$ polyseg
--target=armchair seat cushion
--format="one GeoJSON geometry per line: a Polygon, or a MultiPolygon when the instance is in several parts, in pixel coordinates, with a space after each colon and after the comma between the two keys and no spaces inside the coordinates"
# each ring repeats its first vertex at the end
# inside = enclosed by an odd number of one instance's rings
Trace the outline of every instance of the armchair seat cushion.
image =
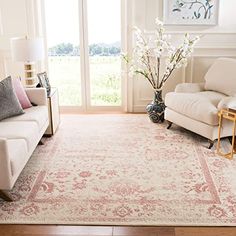
{"type": "Polygon", "coordinates": [[[181,93],[171,92],[166,95],[165,99],[165,103],[167,107],[175,111],[192,119],[211,125],[215,126],[218,125],[218,118],[217,114],[218,110],[217,108],[218,104],[222,99],[226,97],[225,95],[217,92],[209,91],[203,91],[205,92],[189,93],[181,93]]]}

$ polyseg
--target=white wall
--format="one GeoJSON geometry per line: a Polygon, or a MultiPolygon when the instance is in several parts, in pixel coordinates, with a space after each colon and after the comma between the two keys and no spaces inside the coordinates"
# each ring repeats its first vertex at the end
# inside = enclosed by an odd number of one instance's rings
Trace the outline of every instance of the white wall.
{"type": "MultiPolygon", "coordinates": [[[[42,35],[42,30],[38,25],[38,13],[36,10],[37,6],[40,4],[40,0],[0,0],[0,80],[9,75],[14,77],[19,76],[24,77],[23,63],[19,62],[13,62],[11,58],[10,45],[10,38],[15,37],[36,37],[42,35]]],[[[36,69],[41,67],[41,63],[37,63],[36,69]]]]}
{"type": "MultiPolygon", "coordinates": [[[[236,19],[235,14],[236,4],[235,0],[220,0],[219,25],[215,26],[170,26],[166,27],[167,31],[171,34],[174,39],[177,39],[186,32],[190,32],[194,35],[201,35],[202,37],[200,41],[196,46],[195,51],[186,68],[182,68],[173,75],[167,83],[164,89],[164,94],[169,91],[173,90],[178,83],[185,82],[200,82],[204,81],[204,75],[209,67],[217,57],[236,57],[236,19]]],[[[149,34],[153,33],[155,18],[162,19],[163,0],[140,0],[136,1],[135,0],[136,6],[134,21],[137,26],[145,30],[149,34]]],[[[133,111],[137,112],[144,111],[146,104],[152,100],[153,96],[152,91],[148,83],[143,78],[133,78],[133,111]]]]}
{"type": "MultiPolygon", "coordinates": [[[[179,38],[183,33],[188,32],[203,36],[196,49],[194,54],[187,67],[177,71],[167,83],[163,93],[174,89],[176,84],[182,82],[196,82],[203,81],[203,77],[208,68],[217,57],[236,57],[236,19],[234,11],[236,8],[236,0],[219,0],[220,4],[219,25],[212,27],[181,27],[173,26],[167,28],[169,32],[175,38],[179,38]]],[[[41,15],[37,10],[41,5],[41,0],[0,0],[0,79],[8,75],[16,76],[19,75],[23,77],[23,63],[12,62],[10,52],[10,38],[20,36],[39,36],[43,35],[43,29],[40,27],[41,15]]],[[[132,41],[131,36],[131,24],[137,25],[151,34],[154,27],[154,22],[156,17],[162,18],[163,0],[127,0],[129,4],[133,3],[132,9],[133,15],[132,23],[128,23],[129,28],[128,30],[130,37],[128,41],[132,41]]],[[[128,111],[145,111],[145,105],[153,99],[152,91],[149,85],[145,80],[136,78],[128,80],[128,93],[127,97],[128,111]]],[[[37,67],[44,71],[44,63],[39,63],[37,67]]]]}

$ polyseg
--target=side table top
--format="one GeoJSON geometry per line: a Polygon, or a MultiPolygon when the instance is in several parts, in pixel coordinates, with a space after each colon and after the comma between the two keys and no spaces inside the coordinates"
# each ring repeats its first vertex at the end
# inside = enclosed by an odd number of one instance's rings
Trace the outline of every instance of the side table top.
{"type": "Polygon", "coordinates": [[[51,87],[51,89],[50,93],[48,97],[52,97],[54,94],[58,89],[55,87],[51,87]]]}
{"type": "Polygon", "coordinates": [[[218,114],[218,115],[223,117],[224,118],[229,120],[234,121],[236,120],[236,110],[232,109],[221,109],[219,113],[218,114]]]}

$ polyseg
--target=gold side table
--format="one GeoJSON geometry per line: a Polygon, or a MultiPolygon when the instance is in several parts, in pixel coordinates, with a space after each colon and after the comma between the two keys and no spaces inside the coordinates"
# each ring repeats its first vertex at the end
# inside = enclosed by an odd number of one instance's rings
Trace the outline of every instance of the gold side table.
{"type": "Polygon", "coordinates": [[[44,135],[47,136],[53,136],[56,131],[59,125],[60,121],[59,101],[58,89],[53,87],[52,86],[50,95],[48,97],[48,105],[49,121],[49,125],[44,135]]]}
{"type": "Polygon", "coordinates": [[[236,145],[235,140],[236,122],[236,110],[232,109],[223,109],[218,113],[219,119],[218,137],[217,149],[217,153],[222,156],[229,159],[232,159],[234,154],[236,154],[236,145]],[[225,119],[233,122],[232,137],[232,145],[231,152],[227,153],[222,153],[221,150],[220,138],[223,119],[225,119]]]}

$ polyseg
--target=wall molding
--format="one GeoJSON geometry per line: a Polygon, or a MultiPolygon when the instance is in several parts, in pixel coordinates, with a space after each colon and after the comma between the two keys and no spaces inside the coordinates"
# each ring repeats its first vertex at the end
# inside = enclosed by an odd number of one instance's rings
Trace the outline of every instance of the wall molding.
{"type": "Polygon", "coordinates": [[[2,15],[2,11],[0,7],[0,37],[3,36],[3,28],[2,15]]]}
{"type": "MultiPolygon", "coordinates": [[[[195,49],[236,49],[236,32],[234,33],[219,33],[209,34],[205,32],[201,33],[202,32],[198,32],[193,34],[189,33],[192,37],[199,36],[201,37],[199,41],[195,46],[195,49]]],[[[173,34],[169,32],[166,32],[166,34],[168,34],[172,36],[175,40],[181,41],[184,36],[185,33],[179,33],[173,34]]],[[[155,34],[154,31],[150,32],[151,31],[143,31],[147,38],[148,37],[155,38],[155,34]]]]}
{"type": "MultiPolygon", "coordinates": [[[[192,35],[206,34],[209,35],[216,35],[220,34],[227,35],[236,34],[236,31],[232,30],[217,30],[213,31],[211,30],[206,31],[202,30],[204,31],[196,30],[184,30],[186,31],[181,30],[177,31],[178,30],[166,30],[166,34],[179,35],[184,35],[186,32],[192,35]]],[[[156,32],[154,31],[144,30],[144,33],[147,34],[153,35],[156,32]]]]}

